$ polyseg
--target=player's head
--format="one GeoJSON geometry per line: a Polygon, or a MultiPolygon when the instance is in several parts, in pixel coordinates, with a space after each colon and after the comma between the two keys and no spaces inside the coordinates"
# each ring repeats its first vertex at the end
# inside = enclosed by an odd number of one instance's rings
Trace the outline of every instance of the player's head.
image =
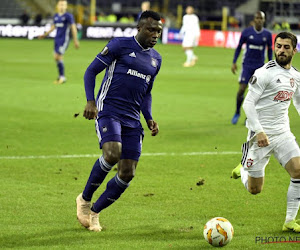
{"type": "Polygon", "coordinates": [[[145,48],[153,47],[157,42],[158,38],[161,36],[162,30],[162,25],[161,18],[159,14],[153,11],[147,11],[143,12],[138,22],[137,29],[138,27],[138,33],[136,37],[137,41],[145,48]]]}
{"type": "Polygon", "coordinates": [[[260,31],[263,27],[265,20],[265,16],[264,12],[260,11],[257,11],[254,16],[253,22],[254,20],[254,26],[256,30],[260,31]]]}
{"type": "Polygon", "coordinates": [[[149,1],[145,1],[141,3],[141,10],[144,11],[150,10],[150,2],[149,1]]]}
{"type": "Polygon", "coordinates": [[[281,32],[275,37],[274,46],[274,52],[276,60],[276,62],[280,65],[284,67],[289,64],[290,64],[293,57],[297,51],[296,47],[297,45],[297,37],[293,34],[290,32],[281,32]]]}
{"type": "Polygon", "coordinates": [[[58,0],[57,3],[57,11],[60,13],[65,13],[67,9],[67,0],[58,0]]]}
{"type": "Polygon", "coordinates": [[[186,9],[186,14],[193,14],[194,12],[194,8],[191,6],[187,6],[186,9]]]}

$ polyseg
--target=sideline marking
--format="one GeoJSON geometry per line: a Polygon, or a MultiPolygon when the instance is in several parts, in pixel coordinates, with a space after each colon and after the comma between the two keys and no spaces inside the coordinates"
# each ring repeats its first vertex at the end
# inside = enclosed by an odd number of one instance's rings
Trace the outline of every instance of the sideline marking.
{"type": "MultiPolygon", "coordinates": [[[[21,156],[0,156],[0,160],[5,160],[3,159],[9,160],[30,159],[57,159],[78,158],[90,158],[99,157],[101,153],[97,154],[88,154],[68,155],[51,155],[21,156]]],[[[142,156],[189,156],[210,155],[232,155],[241,154],[241,152],[222,151],[224,152],[195,152],[175,153],[168,153],[164,152],[160,153],[142,153],[141,157],[142,156]]]]}

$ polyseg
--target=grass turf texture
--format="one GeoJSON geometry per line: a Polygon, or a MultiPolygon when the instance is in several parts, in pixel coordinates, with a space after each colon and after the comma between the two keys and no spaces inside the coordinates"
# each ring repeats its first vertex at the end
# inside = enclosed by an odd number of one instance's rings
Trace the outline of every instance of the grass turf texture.
{"type": "MultiPolygon", "coordinates": [[[[93,121],[87,121],[82,116],[85,100],[83,77],[85,70],[94,57],[106,44],[102,41],[82,41],[80,50],[75,50],[72,43],[65,56],[67,84],[58,86],[51,83],[56,79],[57,71],[52,56],[53,41],[0,39],[1,54],[0,141],[0,248],[37,249],[200,249],[211,248],[202,235],[204,224],[212,217],[221,216],[229,219],[235,230],[233,240],[225,249],[287,249],[300,248],[298,243],[263,244],[255,237],[299,237],[299,234],[281,232],[286,210],[286,194],[289,183],[289,176],[272,157],[266,172],[265,188],[261,194],[253,196],[246,192],[239,180],[230,179],[231,171],[240,160],[240,154],[222,152],[239,152],[247,132],[243,124],[246,115],[242,115],[236,126],[229,124],[234,112],[238,76],[234,76],[230,70],[234,50],[198,47],[195,51],[200,59],[194,68],[182,68],[185,56],[179,45],[156,45],[163,58],[163,65],[153,88],[153,115],[161,127],[158,137],[151,137],[149,131],[145,131],[143,150],[135,178],[129,188],[117,202],[100,214],[100,221],[106,230],[99,233],[90,232],[81,227],[76,219],[75,198],[83,189],[93,164],[97,157],[56,158],[61,155],[100,154],[93,121]],[[7,159],[6,156],[54,156],[46,159],[7,159]],[[183,155],[192,152],[210,152],[218,154],[198,155],[183,155]],[[206,179],[204,185],[197,186],[200,178],[206,179]],[[164,155],[151,155],[147,153],[167,153],[164,155]]],[[[295,135],[300,137],[299,117],[292,104],[290,109],[291,127],[295,135]]],[[[115,174],[114,169],[96,193],[95,198],[104,190],[107,181],[115,174]]],[[[299,54],[293,60],[293,66],[300,68],[299,54]]],[[[97,91],[102,79],[103,73],[98,76],[97,91]]]]}

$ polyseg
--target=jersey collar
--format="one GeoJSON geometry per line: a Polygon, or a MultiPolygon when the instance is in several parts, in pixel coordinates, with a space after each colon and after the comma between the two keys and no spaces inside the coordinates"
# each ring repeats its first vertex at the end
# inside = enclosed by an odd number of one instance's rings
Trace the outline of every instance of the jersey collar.
{"type": "Polygon", "coordinates": [[[254,30],[257,34],[262,33],[264,30],[264,28],[263,28],[259,31],[256,30],[255,26],[252,26],[254,30]]]}
{"type": "Polygon", "coordinates": [[[136,39],[134,35],[133,37],[138,46],[144,51],[146,51],[150,50],[150,48],[144,49],[141,45],[136,39]]]}

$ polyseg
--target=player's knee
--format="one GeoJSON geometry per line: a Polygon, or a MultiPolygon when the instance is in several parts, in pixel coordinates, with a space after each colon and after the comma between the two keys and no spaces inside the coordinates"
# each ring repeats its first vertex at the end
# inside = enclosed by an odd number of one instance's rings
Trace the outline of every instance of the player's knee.
{"type": "Polygon", "coordinates": [[[300,171],[295,172],[293,175],[290,176],[295,179],[300,179],[300,171]]]}
{"type": "Polygon", "coordinates": [[[106,162],[107,162],[111,165],[115,165],[120,159],[121,154],[121,150],[120,152],[119,150],[114,148],[109,148],[111,149],[107,149],[104,154],[104,158],[106,162]]]}
{"type": "Polygon", "coordinates": [[[134,169],[130,168],[126,168],[124,169],[119,169],[118,174],[120,179],[127,183],[128,183],[134,178],[135,174],[135,173],[134,169]]]}
{"type": "Polygon", "coordinates": [[[255,195],[261,193],[262,189],[262,187],[255,186],[253,187],[249,186],[251,187],[248,186],[248,190],[251,194],[255,195]]]}

